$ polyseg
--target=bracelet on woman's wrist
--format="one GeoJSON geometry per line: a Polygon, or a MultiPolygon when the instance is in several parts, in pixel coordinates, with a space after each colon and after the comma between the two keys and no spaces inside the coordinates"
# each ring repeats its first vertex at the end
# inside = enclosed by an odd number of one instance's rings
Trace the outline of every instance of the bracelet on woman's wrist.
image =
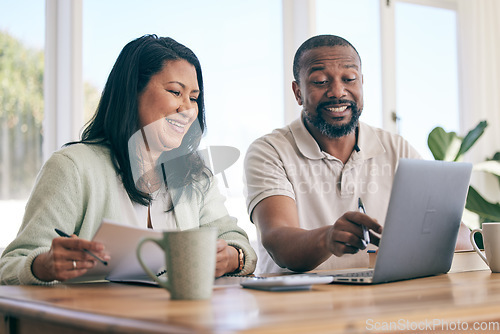
{"type": "Polygon", "coordinates": [[[234,272],[241,272],[243,270],[244,266],[244,253],[242,249],[240,248],[235,247],[235,248],[238,252],[238,255],[239,265],[236,271],[234,272]]]}

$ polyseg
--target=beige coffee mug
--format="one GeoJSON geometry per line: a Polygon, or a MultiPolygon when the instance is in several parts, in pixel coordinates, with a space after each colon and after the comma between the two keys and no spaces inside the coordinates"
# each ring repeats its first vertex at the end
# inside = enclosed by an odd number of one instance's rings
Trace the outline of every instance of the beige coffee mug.
{"type": "Polygon", "coordinates": [[[470,240],[472,245],[474,249],[479,255],[483,260],[490,268],[493,273],[500,273],[500,222],[495,222],[493,223],[482,223],[482,229],[475,229],[471,231],[470,236],[470,240]],[[475,242],[474,237],[475,233],[481,233],[483,238],[484,249],[486,257],[480,251],[475,242]]]}
{"type": "Polygon", "coordinates": [[[161,286],[169,291],[171,295],[171,299],[180,300],[209,299],[212,294],[214,280],[216,260],[216,251],[217,229],[213,228],[200,228],[191,230],[179,231],[164,231],[162,239],[148,238],[143,238],[139,243],[136,251],[137,257],[141,265],[147,274],[161,286]],[[141,247],[148,242],[154,242],[164,251],[166,263],[167,279],[160,279],[144,263],[141,258],[141,247]]]}

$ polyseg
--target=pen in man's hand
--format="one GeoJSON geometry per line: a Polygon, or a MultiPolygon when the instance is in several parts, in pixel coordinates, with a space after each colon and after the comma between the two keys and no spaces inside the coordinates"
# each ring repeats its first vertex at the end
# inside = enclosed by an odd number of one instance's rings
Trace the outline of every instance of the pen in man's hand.
{"type": "MultiPolygon", "coordinates": [[[[101,259],[94,254],[90,251],[86,249],[83,249],[83,251],[90,255],[99,261],[104,265],[107,266],[108,264],[108,262],[101,259]]],[[[60,236],[70,238],[71,236],[64,232],[56,228],[55,229],[56,233],[60,236]]]]}
{"type": "MultiPolygon", "coordinates": [[[[366,227],[367,226],[362,225],[363,234],[363,238],[362,241],[365,247],[367,247],[370,242],[370,238],[368,230],[366,227]]],[[[361,198],[358,198],[358,208],[359,212],[366,214],[366,212],[362,201],[361,198]]]]}

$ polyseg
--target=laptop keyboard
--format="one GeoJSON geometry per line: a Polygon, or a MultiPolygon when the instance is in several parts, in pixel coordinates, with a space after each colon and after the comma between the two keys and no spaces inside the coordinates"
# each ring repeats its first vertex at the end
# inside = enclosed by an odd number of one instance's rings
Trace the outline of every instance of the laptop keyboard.
{"type": "Polygon", "coordinates": [[[331,275],[334,277],[372,277],[373,275],[373,270],[368,270],[366,271],[354,272],[350,272],[346,273],[331,275]]]}

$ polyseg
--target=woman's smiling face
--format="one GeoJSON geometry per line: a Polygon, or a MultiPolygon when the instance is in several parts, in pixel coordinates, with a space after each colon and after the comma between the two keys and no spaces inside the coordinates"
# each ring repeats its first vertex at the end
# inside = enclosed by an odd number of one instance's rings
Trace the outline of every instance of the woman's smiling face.
{"type": "Polygon", "coordinates": [[[152,76],[144,90],[139,94],[138,101],[138,109],[140,126],[145,132],[148,143],[149,149],[153,151],[165,151],[174,149],[180,146],[183,138],[198,115],[198,104],[197,102],[200,91],[198,86],[197,75],[195,67],[185,60],[177,60],[173,61],[168,61],[163,67],[161,71],[152,76]]]}

